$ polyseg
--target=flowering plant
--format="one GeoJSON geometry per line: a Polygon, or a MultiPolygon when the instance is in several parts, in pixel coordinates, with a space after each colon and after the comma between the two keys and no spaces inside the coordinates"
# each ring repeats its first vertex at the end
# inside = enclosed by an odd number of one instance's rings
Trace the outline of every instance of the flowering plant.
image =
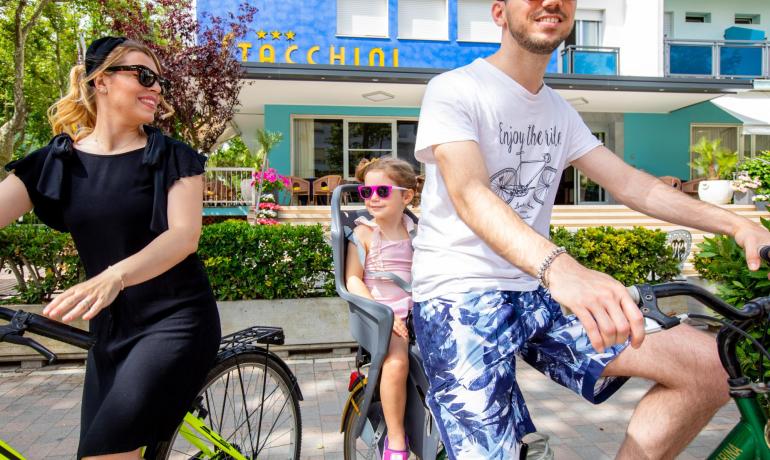
{"type": "Polygon", "coordinates": [[[731,183],[732,188],[736,191],[740,192],[745,193],[750,190],[755,190],[762,185],[761,180],[758,178],[749,176],[747,172],[740,172],[737,176],[731,183]]]}
{"type": "Polygon", "coordinates": [[[261,180],[263,192],[268,194],[275,193],[283,189],[287,189],[291,187],[291,180],[286,176],[281,175],[273,168],[269,168],[263,171],[257,171],[252,174],[252,181],[251,183],[252,187],[259,186],[261,180]]]}
{"type": "MultiPolygon", "coordinates": [[[[754,190],[753,201],[768,201],[770,198],[770,151],[765,151],[760,153],[753,158],[746,160],[740,167],[741,172],[734,183],[738,181],[743,175],[752,180],[751,185],[758,184],[754,187],[745,187],[754,190]]],[[[744,185],[742,182],[736,185],[744,185]]]]}
{"type": "Polygon", "coordinates": [[[265,194],[261,196],[261,200],[258,207],[255,212],[256,216],[256,224],[261,225],[276,225],[280,223],[277,219],[280,206],[276,203],[274,195],[270,194],[265,194]]]}

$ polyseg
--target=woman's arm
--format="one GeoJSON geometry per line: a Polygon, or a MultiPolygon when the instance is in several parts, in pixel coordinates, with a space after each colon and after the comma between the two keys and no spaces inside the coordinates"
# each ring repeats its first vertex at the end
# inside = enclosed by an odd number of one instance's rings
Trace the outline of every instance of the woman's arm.
{"type": "Polygon", "coordinates": [[[172,268],[196,250],[201,231],[202,199],[203,181],[201,175],[179,179],[168,191],[168,221],[169,229],[161,234],[139,252],[119,262],[87,281],[74,286],[58,296],[44,309],[43,313],[53,318],[61,317],[65,323],[81,316],[86,320],[92,319],[101,309],[110,304],[124,287],[136,285],[156,277],[172,268]]]}
{"type": "Polygon", "coordinates": [[[0,222],[0,228],[7,226],[26,213],[30,211],[34,207],[24,184],[16,175],[10,174],[7,178],[0,183],[0,222]]]}

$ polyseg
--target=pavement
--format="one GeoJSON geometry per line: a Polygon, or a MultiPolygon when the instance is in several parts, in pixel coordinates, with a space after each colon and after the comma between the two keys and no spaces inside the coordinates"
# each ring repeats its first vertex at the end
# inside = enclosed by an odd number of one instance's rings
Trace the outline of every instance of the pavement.
{"type": "MultiPolygon", "coordinates": [[[[0,367],[0,437],[31,460],[42,459],[71,459],[75,457],[79,430],[80,403],[84,373],[83,364],[67,364],[34,370],[8,366],[0,367]]],[[[652,384],[643,380],[631,380],[610,400],[598,406],[590,405],[568,390],[554,383],[519,360],[517,364],[519,382],[538,430],[548,435],[557,459],[600,460],[613,458],[623,438],[625,428],[635,404],[652,384]]],[[[305,398],[301,404],[302,424],[302,458],[312,460],[342,460],[342,436],[339,432],[340,413],[347,397],[348,376],[355,366],[353,355],[340,357],[287,360],[297,378],[305,398]]],[[[736,406],[731,402],[721,410],[678,459],[705,459],[740,418],[736,406]]]]}

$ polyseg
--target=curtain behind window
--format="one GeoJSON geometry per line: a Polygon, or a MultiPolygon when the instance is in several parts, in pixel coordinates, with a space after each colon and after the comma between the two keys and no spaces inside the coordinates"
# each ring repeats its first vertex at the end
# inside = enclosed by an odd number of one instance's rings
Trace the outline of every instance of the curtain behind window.
{"type": "Polygon", "coordinates": [[[300,177],[314,177],[314,120],[310,119],[296,119],[294,123],[294,175],[300,177]]]}

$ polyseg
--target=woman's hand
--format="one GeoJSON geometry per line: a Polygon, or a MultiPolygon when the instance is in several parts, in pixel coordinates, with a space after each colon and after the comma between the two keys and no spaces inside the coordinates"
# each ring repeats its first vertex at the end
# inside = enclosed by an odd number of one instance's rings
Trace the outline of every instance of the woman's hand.
{"type": "Polygon", "coordinates": [[[402,319],[398,317],[394,317],[393,332],[397,335],[403,338],[409,339],[408,330],[405,323],[402,319]]]}
{"type": "Polygon", "coordinates": [[[100,274],[89,280],[71,287],[57,297],[43,309],[43,315],[58,320],[61,316],[61,321],[67,323],[81,316],[85,320],[91,320],[105,307],[113,302],[123,287],[122,275],[115,267],[109,267],[100,274]]]}

